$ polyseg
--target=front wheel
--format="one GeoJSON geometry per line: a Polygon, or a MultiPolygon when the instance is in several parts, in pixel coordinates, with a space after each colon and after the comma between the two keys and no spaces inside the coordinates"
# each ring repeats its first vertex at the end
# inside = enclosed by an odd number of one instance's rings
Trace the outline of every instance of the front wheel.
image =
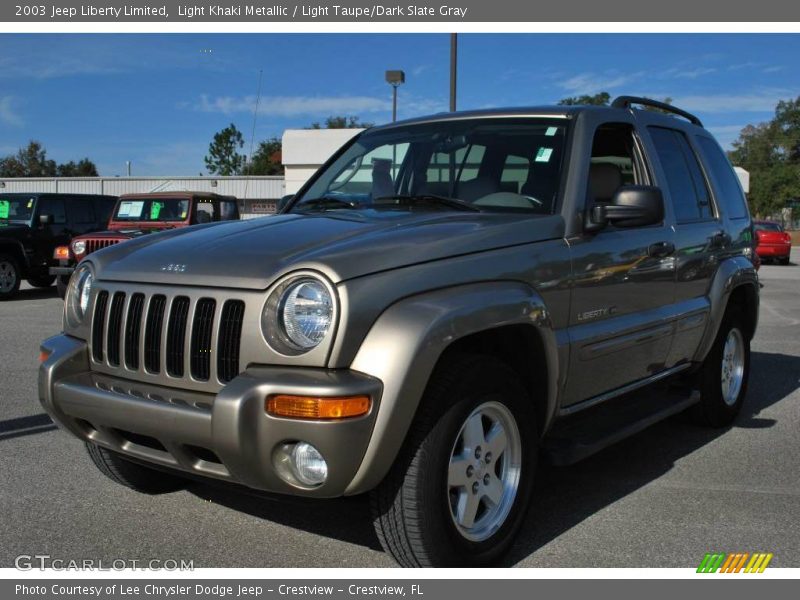
{"type": "Polygon", "coordinates": [[[493,563],[507,551],[521,523],[531,494],[536,457],[537,436],[531,402],[516,373],[495,358],[470,355],[449,358],[433,375],[403,449],[387,477],[371,496],[376,532],[384,548],[400,565],[409,567],[480,566],[493,563]]]}
{"type": "Polygon", "coordinates": [[[61,299],[65,299],[70,277],[66,275],[61,275],[57,277],[56,282],[57,291],[58,295],[61,299]]]}
{"type": "Polygon", "coordinates": [[[5,254],[0,254],[0,301],[12,298],[17,294],[20,286],[20,271],[18,262],[12,256],[5,254]]]}
{"type": "Polygon", "coordinates": [[[107,477],[116,483],[145,494],[159,494],[176,491],[185,487],[186,483],[184,479],[164,472],[149,468],[127,460],[118,454],[91,442],[86,442],[86,446],[89,456],[100,471],[107,477]]]}

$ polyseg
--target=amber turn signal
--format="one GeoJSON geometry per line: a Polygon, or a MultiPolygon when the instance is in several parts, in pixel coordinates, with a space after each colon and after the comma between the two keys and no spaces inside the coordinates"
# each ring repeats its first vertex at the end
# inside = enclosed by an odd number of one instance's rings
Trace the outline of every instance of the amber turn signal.
{"type": "Polygon", "coordinates": [[[327,397],[317,397],[286,395],[272,395],[267,397],[265,405],[266,412],[273,416],[301,419],[339,419],[350,418],[364,415],[369,412],[371,405],[371,399],[367,396],[327,397]]]}
{"type": "Polygon", "coordinates": [[[68,246],[59,246],[55,248],[54,254],[54,258],[58,260],[68,260],[70,257],[70,251],[68,246]]]}
{"type": "Polygon", "coordinates": [[[41,350],[39,354],[39,362],[42,363],[46,361],[49,357],[51,353],[50,352],[50,351],[45,350],[41,350]]]}

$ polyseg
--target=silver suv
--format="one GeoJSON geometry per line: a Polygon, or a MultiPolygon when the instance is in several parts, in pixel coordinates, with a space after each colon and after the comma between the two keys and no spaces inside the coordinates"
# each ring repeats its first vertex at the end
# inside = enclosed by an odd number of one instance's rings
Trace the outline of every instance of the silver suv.
{"type": "Polygon", "coordinates": [[[665,417],[685,410],[712,427],[728,425],[740,410],[747,387],[751,341],[757,325],[759,285],[752,263],[753,228],[741,187],[722,150],[694,115],[647,99],[621,97],[610,107],[551,107],[445,114],[369,129],[337,152],[275,217],[198,226],[146,236],[89,255],[72,276],[65,305],[64,332],[43,342],[39,387],[40,400],[53,419],[85,443],[98,469],[117,482],[145,493],[175,490],[188,475],[227,481],[268,492],[320,498],[371,493],[375,530],[385,549],[404,566],[480,565],[495,562],[511,543],[530,501],[538,457],[560,464],[572,463],[665,417]]]}

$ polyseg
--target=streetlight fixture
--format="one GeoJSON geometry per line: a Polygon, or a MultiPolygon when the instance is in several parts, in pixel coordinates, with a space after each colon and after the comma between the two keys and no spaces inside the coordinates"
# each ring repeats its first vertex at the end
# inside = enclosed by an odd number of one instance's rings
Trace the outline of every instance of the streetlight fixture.
{"type": "Polygon", "coordinates": [[[396,122],[397,112],[397,88],[405,82],[405,73],[401,70],[387,70],[385,73],[385,79],[393,88],[392,122],[396,122]]]}

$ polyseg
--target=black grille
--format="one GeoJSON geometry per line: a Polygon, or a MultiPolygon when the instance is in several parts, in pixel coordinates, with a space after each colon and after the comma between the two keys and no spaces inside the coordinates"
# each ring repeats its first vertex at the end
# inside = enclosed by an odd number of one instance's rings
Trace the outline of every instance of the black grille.
{"type": "Polygon", "coordinates": [[[86,250],[85,254],[87,255],[98,250],[114,245],[118,243],[123,240],[113,239],[86,239],[86,250]]]}
{"type": "Polygon", "coordinates": [[[137,370],[139,366],[140,336],[142,316],[144,305],[144,295],[140,293],[136,293],[131,298],[129,306],[125,329],[125,364],[129,369],[137,370]]]}
{"type": "Polygon", "coordinates": [[[160,373],[161,353],[161,345],[163,320],[166,302],[166,297],[163,295],[156,295],[151,298],[147,319],[145,334],[145,368],[150,372],[155,374],[160,373]]]}
{"type": "Polygon", "coordinates": [[[184,373],[185,335],[190,302],[188,297],[180,296],[173,300],[172,308],[170,314],[167,333],[166,364],[167,373],[174,377],[183,377],[184,373]]]}
{"type": "Polygon", "coordinates": [[[218,377],[221,382],[228,382],[239,374],[239,351],[245,303],[239,300],[230,300],[224,303],[222,311],[218,341],[217,358],[218,377]]]}
{"type": "Polygon", "coordinates": [[[94,359],[99,362],[103,362],[103,353],[104,329],[107,305],[108,297],[108,292],[102,290],[97,296],[95,303],[95,309],[93,322],[92,339],[92,347],[94,359]]]}
{"type": "Polygon", "coordinates": [[[240,373],[240,351],[245,305],[243,300],[222,301],[212,298],[193,298],[183,295],[173,297],[163,294],[150,294],[135,290],[118,291],[113,290],[98,290],[95,301],[91,335],[93,360],[113,368],[125,367],[128,371],[140,371],[153,375],[166,374],[175,378],[191,378],[197,381],[216,381],[227,383],[240,373]]]}
{"type": "Polygon", "coordinates": [[[125,301],[125,293],[121,292],[117,292],[113,296],[109,313],[107,344],[108,363],[117,367],[120,363],[120,353],[121,331],[124,301],[125,301]]]}
{"type": "Polygon", "coordinates": [[[207,381],[210,377],[211,353],[211,345],[214,315],[216,306],[216,300],[204,298],[198,301],[195,310],[192,330],[190,363],[192,376],[196,379],[202,381],[207,381]]]}

